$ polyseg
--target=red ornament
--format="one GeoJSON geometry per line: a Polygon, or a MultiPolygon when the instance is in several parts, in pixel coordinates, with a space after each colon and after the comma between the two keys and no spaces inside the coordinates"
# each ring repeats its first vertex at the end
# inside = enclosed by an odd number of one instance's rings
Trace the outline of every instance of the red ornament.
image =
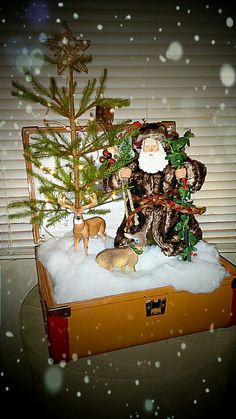
{"type": "Polygon", "coordinates": [[[132,123],[132,126],[135,127],[140,128],[142,125],[143,124],[138,121],[136,121],[132,123]]]}
{"type": "Polygon", "coordinates": [[[114,164],[115,163],[115,159],[111,158],[109,160],[109,164],[110,166],[114,164]]]}
{"type": "Polygon", "coordinates": [[[105,158],[110,158],[111,157],[111,153],[107,150],[105,148],[105,151],[104,149],[102,153],[105,158]]]}

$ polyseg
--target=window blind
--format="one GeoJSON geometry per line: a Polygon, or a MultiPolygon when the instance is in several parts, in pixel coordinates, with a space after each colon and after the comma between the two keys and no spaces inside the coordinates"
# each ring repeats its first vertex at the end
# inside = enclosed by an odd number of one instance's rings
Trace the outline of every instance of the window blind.
{"type": "MultiPolygon", "coordinates": [[[[98,77],[104,67],[108,69],[107,96],[131,98],[131,107],[115,111],[115,120],[129,119],[150,122],[175,119],[180,136],[190,127],[195,136],[191,141],[191,147],[186,149],[189,156],[206,164],[208,171],[206,180],[201,190],[193,196],[195,205],[208,207],[206,213],[197,217],[203,231],[203,237],[210,243],[215,243],[221,253],[236,251],[235,228],[236,218],[236,108],[235,67],[236,63],[235,22],[229,0],[221,4],[216,1],[197,1],[162,2],[147,0],[144,4],[133,1],[121,1],[117,2],[89,0],[80,4],[72,1],[60,2],[20,2],[14,14],[5,5],[2,9],[0,79],[1,105],[1,131],[0,135],[1,151],[1,186],[0,205],[1,255],[32,254],[33,241],[29,219],[9,221],[8,203],[13,200],[27,197],[28,193],[21,135],[22,127],[43,125],[43,118],[61,120],[39,106],[21,101],[11,96],[11,83],[13,79],[27,84],[22,73],[22,65],[30,66],[42,84],[47,84],[50,75],[56,75],[56,68],[36,59],[36,49],[49,53],[42,45],[45,34],[61,30],[63,20],[67,21],[73,33],[84,39],[92,40],[87,52],[93,54],[93,61],[88,66],[88,75],[81,74],[78,78],[78,86],[82,89],[87,78],[98,77]]],[[[63,83],[67,75],[63,73],[63,83]]],[[[81,123],[87,123],[85,118],[81,123]]]]}

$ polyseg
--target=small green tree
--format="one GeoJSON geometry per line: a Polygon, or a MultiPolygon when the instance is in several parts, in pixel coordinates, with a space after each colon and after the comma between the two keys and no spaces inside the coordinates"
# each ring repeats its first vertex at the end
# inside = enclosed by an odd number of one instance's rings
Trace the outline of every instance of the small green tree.
{"type": "Polygon", "coordinates": [[[127,124],[131,121],[112,124],[112,113],[114,109],[130,105],[129,99],[105,98],[105,86],[107,78],[107,69],[103,71],[98,81],[94,78],[87,81],[81,94],[78,90],[76,79],[79,73],[88,71],[86,64],[92,61],[92,55],[84,55],[84,51],[89,47],[90,41],[78,40],[71,32],[66,22],[64,22],[62,32],[51,34],[44,43],[54,54],[53,58],[45,55],[45,60],[57,66],[58,77],[67,70],[66,84],[59,86],[58,81],[55,77],[50,77],[47,88],[26,68],[25,72],[32,87],[27,87],[17,81],[13,81],[12,95],[24,100],[39,104],[64,118],[67,133],[52,131],[50,121],[46,122],[47,131],[38,129],[38,134],[32,137],[30,144],[26,147],[25,156],[31,163],[32,168],[27,169],[29,175],[37,179],[39,183],[39,192],[43,195],[43,199],[30,199],[13,202],[8,207],[18,209],[17,213],[11,214],[11,218],[22,218],[30,215],[32,222],[41,224],[46,221],[46,226],[50,226],[68,216],[69,212],[82,213],[84,208],[89,208],[89,213],[103,214],[109,210],[98,208],[111,198],[112,193],[107,193],[99,186],[104,178],[108,177],[128,163],[130,159],[130,147],[123,147],[116,159],[112,158],[107,149],[119,146],[129,141],[131,135],[136,135],[139,129],[137,125],[127,124]],[[105,112],[106,118],[98,121],[93,116],[89,118],[86,126],[81,126],[80,122],[81,116],[93,110],[98,109],[105,112]],[[46,159],[53,160],[53,170],[42,163],[46,159]],[[102,164],[99,164],[96,156],[103,153],[102,164]]]}

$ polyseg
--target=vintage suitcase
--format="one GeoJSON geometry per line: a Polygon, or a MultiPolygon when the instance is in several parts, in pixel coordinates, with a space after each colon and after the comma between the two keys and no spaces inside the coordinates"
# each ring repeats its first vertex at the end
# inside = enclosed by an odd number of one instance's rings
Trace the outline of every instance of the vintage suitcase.
{"type": "Polygon", "coordinates": [[[114,295],[106,297],[68,303],[60,305],[55,303],[53,299],[53,292],[49,274],[38,259],[36,254],[40,297],[48,340],[50,357],[56,362],[63,360],[69,360],[136,345],[207,330],[213,330],[217,328],[230,326],[236,324],[236,268],[221,256],[221,263],[229,271],[229,275],[223,279],[221,286],[213,292],[194,294],[184,291],[177,291],[172,287],[164,287],[142,291],[114,295]]]}
{"type": "MultiPolygon", "coordinates": [[[[88,300],[79,301],[62,304],[56,304],[53,297],[52,283],[49,274],[38,258],[36,246],[36,261],[38,276],[38,286],[46,332],[48,339],[49,356],[57,363],[63,360],[68,361],[81,357],[89,356],[118,349],[202,331],[211,330],[215,328],[227,327],[236,324],[236,267],[221,256],[220,261],[229,273],[224,279],[219,287],[214,292],[194,294],[186,291],[176,291],[173,287],[168,286],[142,291],[131,292],[88,300]]],[[[24,143],[28,143],[30,135],[36,132],[36,128],[25,128],[23,134],[24,143]]],[[[30,197],[35,197],[34,180],[28,176],[30,197]]],[[[38,243],[40,235],[38,226],[33,224],[33,232],[36,243],[38,243]]]]}

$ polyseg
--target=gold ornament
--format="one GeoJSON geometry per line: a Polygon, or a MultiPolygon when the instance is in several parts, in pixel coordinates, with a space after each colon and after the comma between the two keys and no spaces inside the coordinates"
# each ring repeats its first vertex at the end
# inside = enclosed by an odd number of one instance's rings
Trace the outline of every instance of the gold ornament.
{"type": "MultiPolygon", "coordinates": [[[[57,64],[57,71],[59,76],[67,67],[74,67],[75,70],[82,72],[89,72],[85,64],[84,65],[85,57],[83,52],[89,47],[91,42],[88,40],[79,40],[74,37],[67,23],[63,22],[64,31],[61,33],[52,33],[49,38],[44,43],[44,45],[54,52],[55,60],[57,64]]],[[[86,58],[90,59],[90,57],[86,57],[86,58]]]]}

